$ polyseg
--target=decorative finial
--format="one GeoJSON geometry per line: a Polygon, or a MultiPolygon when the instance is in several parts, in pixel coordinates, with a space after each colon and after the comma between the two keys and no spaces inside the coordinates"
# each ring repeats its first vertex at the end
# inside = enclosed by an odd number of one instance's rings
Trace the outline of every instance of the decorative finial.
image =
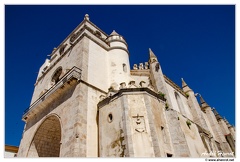
{"type": "MultiPolygon", "coordinates": [[[[201,95],[200,96],[201,107],[203,108],[210,107],[205,101],[201,95]]],[[[213,107],[213,109],[214,109],[214,108],[213,107]]]]}
{"type": "Polygon", "coordinates": [[[84,19],[89,20],[89,15],[87,14],[86,13],[84,19]]]}
{"type": "Polygon", "coordinates": [[[183,78],[181,78],[182,82],[182,88],[186,87],[187,85],[183,78]]]}
{"type": "Polygon", "coordinates": [[[109,35],[113,36],[114,34],[115,36],[119,35],[114,29],[113,32],[109,35]]]}
{"type": "Polygon", "coordinates": [[[57,48],[55,46],[52,51],[53,54],[57,48]]]}
{"type": "Polygon", "coordinates": [[[184,92],[184,93],[188,93],[189,91],[193,91],[191,89],[186,83],[183,79],[184,78],[181,78],[182,82],[182,88],[184,92]]]}
{"type": "Polygon", "coordinates": [[[149,52],[150,58],[156,58],[155,54],[152,52],[151,48],[149,48],[149,52]]]}
{"type": "Polygon", "coordinates": [[[153,63],[158,61],[156,56],[155,55],[152,51],[150,47],[149,50],[149,58],[150,56],[149,62],[152,63],[153,63]]]}
{"type": "Polygon", "coordinates": [[[201,104],[202,104],[206,103],[202,96],[200,94],[200,100],[201,104]]]}

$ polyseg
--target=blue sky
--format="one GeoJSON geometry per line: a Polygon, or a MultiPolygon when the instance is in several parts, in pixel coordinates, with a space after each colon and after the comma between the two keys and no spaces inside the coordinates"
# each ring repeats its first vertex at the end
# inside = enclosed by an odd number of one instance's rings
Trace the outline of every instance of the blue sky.
{"type": "Polygon", "coordinates": [[[157,57],[162,67],[163,73],[180,86],[182,77],[195,93],[200,93],[208,104],[213,107],[232,124],[235,125],[235,5],[209,6],[171,6],[163,5],[113,6],[108,5],[90,6],[82,5],[76,6],[63,6],[59,5],[55,6],[12,6],[6,5],[5,8],[5,144],[14,145],[19,146],[24,126],[24,122],[20,120],[24,110],[29,107],[38,71],[40,67],[51,52],[56,47],[60,44],[83,19],[85,14],[88,13],[91,21],[108,34],[114,30],[125,37],[128,44],[130,55],[130,60],[131,66],[136,63],[146,62],[149,58],[148,49],[150,47],[157,57]]]}

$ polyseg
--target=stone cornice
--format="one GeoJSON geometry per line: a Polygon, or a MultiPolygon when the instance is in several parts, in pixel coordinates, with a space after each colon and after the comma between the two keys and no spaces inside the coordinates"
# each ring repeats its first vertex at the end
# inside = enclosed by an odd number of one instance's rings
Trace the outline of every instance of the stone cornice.
{"type": "Polygon", "coordinates": [[[39,111],[45,107],[42,105],[52,99],[53,99],[54,94],[55,94],[62,89],[67,89],[65,88],[71,86],[70,82],[73,80],[76,80],[76,83],[80,82],[81,76],[81,69],[78,68],[74,66],[55,84],[38,98],[37,100],[30,105],[30,107],[25,110],[22,119],[24,121],[26,121],[33,116],[34,113],[36,113],[36,111],[39,111]]]}
{"type": "Polygon", "coordinates": [[[165,102],[167,100],[164,97],[153,91],[148,88],[123,88],[125,89],[120,89],[117,93],[112,96],[110,96],[104,99],[97,104],[98,109],[99,109],[110,102],[112,100],[117,97],[119,97],[124,93],[142,92],[145,92],[165,102]]]}
{"type": "MultiPolygon", "coordinates": [[[[138,69],[134,70],[134,69],[130,71],[131,73],[131,75],[140,76],[149,76],[150,74],[150,73],[149,69],[138,69]]],[[[165,75],[164,74],[164,78],[166,82],[167,83],[180,93],[184,96],[187,97],[186,95],[181,88],[177,85],[165,75]]]]}
{"type": "Polygon", "coordinates": [[[110,35],[107,34],[98,27],[93,23],[91,21],[85,20],[97,29],[107,37],[110,35]]]}
{"type": "Polygon", "coordinates": [[[127,43],[123,40],[119,39],[111,39],[109,40],[108,38],[107,42],[109,43],[114,42],[119,42],[123,43],[128,47],[127,43]]]}
{"type": "Polygon", "coordinates": [[[56,54],[56,52],[61,46],[63,44],[77,31],[87,20],[83,20],[70,34],[63,40],[51,55],[53,55],[55,52],[56,54]]]}

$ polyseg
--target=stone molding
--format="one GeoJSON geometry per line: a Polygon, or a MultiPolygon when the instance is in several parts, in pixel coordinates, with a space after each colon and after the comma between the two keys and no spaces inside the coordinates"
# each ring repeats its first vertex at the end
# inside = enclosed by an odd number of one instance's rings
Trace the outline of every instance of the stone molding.
{"type": "Polygon", "coordinates": [[[107,41],[108,43],[115,42],[121,42],[127,46],[128,48],[128,46],[125,40],[117,39],[109,39],[108,37],[107,41]]]}
{"type": "Polygon", "coordinates": [[[142,92],[145,92],[165,102],[166,102],[166,99],[164,97],[153,91],[148,88],[124,88],[126,89],[121,89],[115,94],[104,99],[97,104],[98,109],[102,108],[102,107],[110,102],[114,99],[121,96],[124,93],[142,92]]]}
{"type": "Polygon", "coordinates": [[[140,70],[138,69],[136,70],[130,70],[131,75],[136,76],[148,76],[149,78],[150,74],[150,70],[148,69],[144,69],[140,70]]]}

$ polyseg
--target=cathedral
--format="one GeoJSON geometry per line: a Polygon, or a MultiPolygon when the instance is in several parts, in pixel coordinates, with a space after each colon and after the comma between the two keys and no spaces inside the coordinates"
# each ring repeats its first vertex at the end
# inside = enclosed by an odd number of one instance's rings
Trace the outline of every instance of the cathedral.
{"type": "Polygon", "coordinates": [[[213,108],[206,102],[200,94],[194,92],[182,78],[182,87],[177,85],[163,73],[160,63],[153,51],[149,47],[149,59],[144,63],[134,64],[133,68],[130,67],[128,46],[123,36],[114,31],[109,35],[96,26],[90,19],[87,13],[82,21],[59,46],[52,51],[50,59],[46,59],[39,70],[30,106],[24,113],[22,120],[26,122],[17,157],[164,157],[183,158],[190,157],[194,158],[219,157],[235,157],[235,128],[213,108]]]}

